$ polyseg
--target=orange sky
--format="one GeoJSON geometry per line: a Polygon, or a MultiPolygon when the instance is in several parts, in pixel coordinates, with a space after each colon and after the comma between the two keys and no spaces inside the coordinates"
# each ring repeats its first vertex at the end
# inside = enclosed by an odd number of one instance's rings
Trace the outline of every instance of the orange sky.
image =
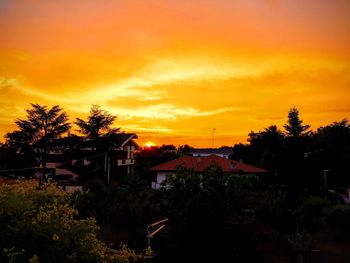
{"type": "Polygon", "coordinates": [[[38,0],[0,0],[0,136],[13,129],[15,119],[24,115],[24,110],[31,102],[52,106],[59,103],[67,112],[73,121],[75,117],[86,117],[91,104],[96,104],[118,116],[116,126],[127,132],[137,132],[141,144],[150,140],[156,143],[189,144],[197,146],[211,146],[211,130],[216,127],[215,146],[228,145],[245,140],[250,130],[258,130],[271,124],[282,125],[286,121],[288,109],[294,105],[300,109],[303,120],[314,128],[350,117],[350,0],[217,0],[213,1],[177,0],[97,0],[62,0],[58,1],[38,0]]]}

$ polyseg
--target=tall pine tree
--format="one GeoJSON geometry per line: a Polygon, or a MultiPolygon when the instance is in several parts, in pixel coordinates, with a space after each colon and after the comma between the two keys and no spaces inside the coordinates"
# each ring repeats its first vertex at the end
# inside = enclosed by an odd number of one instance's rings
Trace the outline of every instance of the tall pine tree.
{"type": "Polygon", "coordinates": [[[310,125],[303,125],[303,121],[300,119],[299,115],[299,111],[296,107],[292,107],[289,112],[288,115],[288,119],[287,123],[283,126],[286,131],[286,135],[289,137],[293,137],[295,138],[304,136],[309,134],[310,133],[309,128],[310,130],[310,125]]]}

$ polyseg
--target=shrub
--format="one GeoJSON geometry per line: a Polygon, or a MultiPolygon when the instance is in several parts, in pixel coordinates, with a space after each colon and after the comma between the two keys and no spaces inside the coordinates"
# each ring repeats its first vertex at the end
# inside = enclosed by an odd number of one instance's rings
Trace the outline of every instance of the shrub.
{"type": "Polygon", "coordinates": [[[345,205],[339,204],[329,208],[327,208],[324,210],[326,221],[328,224],[336,228],[337,232],[337,237],[340,239],[350,239],[350,205],[345,205]]]}

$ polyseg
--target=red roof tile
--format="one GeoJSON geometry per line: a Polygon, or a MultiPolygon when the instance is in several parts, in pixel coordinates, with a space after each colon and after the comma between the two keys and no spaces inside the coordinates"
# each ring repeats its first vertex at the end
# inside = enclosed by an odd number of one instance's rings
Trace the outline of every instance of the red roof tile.
{"type": "Polygon", "coordinates": [[[214,164],[218,165],[222,168],[224,172],[229,173],[235,173],[239,172],[246,173],[263,173],[267,172],[266,170],[250,165],[244,163],[229,159],[217,156],[218,155],[212,155],[208,156],[204,156],[200,157],[192,156],[184,156],[174,160],[166,162],[157,166],[151,168],[150,170],[155,171],[175,171],[179,165],[189,169],[193,169],[196,172],[202,172],[206,170],[210,166],[214,164]]]}

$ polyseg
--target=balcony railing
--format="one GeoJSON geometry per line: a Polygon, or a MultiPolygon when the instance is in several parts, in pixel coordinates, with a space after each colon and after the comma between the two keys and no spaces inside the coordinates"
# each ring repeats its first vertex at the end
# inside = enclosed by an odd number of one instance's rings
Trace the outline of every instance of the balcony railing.
{"type": "Polygon", "coordinates": [[[116,164],[118,165],[116,166],[131,165],[135,164],[135,160],[133,159],[120,159],[122,160],[117,160],[116,164]]]}

